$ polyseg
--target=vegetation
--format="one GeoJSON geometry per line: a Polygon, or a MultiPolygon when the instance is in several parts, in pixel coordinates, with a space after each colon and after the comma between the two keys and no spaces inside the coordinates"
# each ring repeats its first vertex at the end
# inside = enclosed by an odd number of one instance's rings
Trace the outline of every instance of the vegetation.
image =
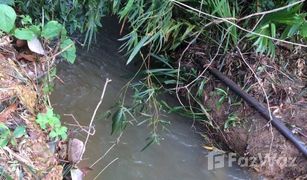
{"type": "MultiPolygon", "coordinates": [[[[59,41],[61,54],[68,62],[73,63],[76,57],[76,48],[72,39],[68,38],[69,35],[73,36],[79,33],[84,34],[82,45],[90,46],[93,42],[97,31],[102,25],[102,18],[107,15],[113,15],[117,16],[122,25],[121,34],[124,28],[128,29],[128,33],[124,34],[120,41],[122,41],[121,51],[127,54],[127,65],[136,60],[141,61],[141,68],[121,91],[120,98],[112,117],[112,134],[120,133],[130,124],[139,124],[147,123],[151,130],[146,147],[153,143],[158,143],[160,139],[159,130],[167,128],[169,123],[161,115],[162,111],[178,113],[209,125],[214,126],[210,113],[214,110],[204,104],[205,95],[203,89],[207,86],[210,79],[205,73],[208,66],[214,64],[221,69],[231,72],[231,67],[225,67],[225,60],[224,55],[235,54],[240,56],[256,78],[261,85],[261,83],[253,69],[245,62],[243,52],[252,53],[269,57],[269,61],[280,63],[277,59],[276,47],[281,46],[289,49],[288,46],[307,47],[306,42],[307,33],[306,8],[302,0],[261,0],[247,1],[225,0],[125,0],[90,0],[86,1],[70,0],[66,1],[24,0],[5,0],[0,3],[0,30],[22,40],[30,41],[34,39],[41,38],[48,42],[59,41]],[[179,101],[180,106],[173,106],[157,97],[164,93],[174,94],[179,101]],[[132,103],[126,103],[126,93],[128,88],[132,88],[134,92],[132,103]],[[139,123],[135,121],[137,115],[143,116],[143,120],[139,123]],[[207,53],[201,58],[195,58],[198,53],[207,53]],[[198,46],[201,50],[191,50],[193,46],[198,46]],[[180,99],[185,96],[185,103],[180,99]],[[139,81],[135,81],[135,77],[139,77],[139,81]],[[15,11],[19,14],[26,14],[17,16],[15,11]]],[[[36,121],[42,129],[49,131],[49,137],[56,139],[66,139],[66,128],[61,125],[58,115],[54,114],[51,108],[45,113],[38,114],[36,121]]],[[[232,105],[241,103],[231,97],[227,89],[214,87],[210,96],[218,97],[213,107],[219,111],[226,102],[232,105]]],[[[224,124],[224,131],[239,124],[237,114],[231,112],[224,124]]],[[[44,79],[44,91],[47,95],[52,89],[51,83],[56,71],[55,70],[44,79]]],[[[3,126],[2,130],[7,134],[2,138],[4,142],[11,140],[13,136],[3,126]]],[[[247,83],[238,77],[239,82],[245,87],[247,83]]],[[[240,62],[231,62],[231,66],[239,66],[240,62]]],[[[269,105],[268,97],[265,93],[266,101],[269,105]]]]}
{"type": "MultiPolygon", "coordinates": [[[[147,69],[138,74],[144,77],[142,82],[130,85],[135,90],[134,105],[125,105],[125,93],[122,94],[122,99],[119,103],[118,110],[113,116],[112,133],[120,131],[128,124],[127,115],[131,116],[139,111],[146,112],[141,114],[154,114],[154,116],[149,115],[144,122],[148,122],[153,128],[152,137],[157,137],[157,126],[166,123],[158,117],[163,107],[170,107],[169,105],[156,99],[158,94],[165,92],[178,94],[179,87],[188,91],[188,98],[197,103],[191,107],[172,107],[169,112],[179,112],[192,115],[193,119],[208,119],[209,111],[201,104],[202,90],[206,83],[206,78],[199,78],[199,70],[194,68],[188,69],[178,66],[178,59],[180,61],[185,52],[175,60],[165,55],[178,50],[187,45],[186,49],[197,42],[209,44],[216,47],[216,52],[210,55],[212,61],[216,58],[217,54],[236,51],[237,47],[248,45],[247,47],[255,46],[254,52],[265,53],[274,58],[276,45],[281,43],[290,44],[293,40],[307,37],[307,28],[306,16],[301,1],[291,1],[285,0],[275,1],[267,0],[244,2],[224,0],[220,1],[216,0],[203,1],[195,0],[166,0],[130,0],[126,1],[118,0],[111,1],[101,0],[79,1],[34,1],[30,0],[24,1],[5,1],[19,9],[18,10],[35,18],[36,23],[51,21],[44,26],[50,31],[42,30],[40,35],[48,39],[60,34],[64,34],[61,47],[63,49],[73,42],[66,38],[66,32],[61,33],[62,26],[57,21],[63,23],[71,35],[76,32],[85,33],[84,42],[90,45],[95,37],[96,30],[101,26],[101,20],[103,16],[113,14],[118,16],[123,25],[128,27],[130,31],[120,39],[123,43],[120,49],[128,54],[127,64],[133,61],[137,55],[141,52],[142,68],[147,69]],[[144,103],[149,105],[146,108],[142,107],[144,103]],[[192,89],[197,89],[194,95],[192,89]]],[[[227,97],[227,92],[221,89],[215,89],[220,98],[216,105],[218,109],[227,97]]],[[[74,58],[75,48],[74,47],[62,54],[72,63],[74,58]]],[[[36,29],[26,23],[33,21],[24,16],[23,23],[31,29],[36,29]]]]}
{"type": "MultiPolygon", "coordinates": [[[[60,46],[61,56],[70,63],[74,63],[76,56],[76,48],[74,42],[67,36],[67,32],[63,25],[56,21],[52,20],[49,21],[45,24],[36,22],[38,23],[33,24],[32,19],[29,15],[23,15],[17,16],[14,9],[9,6],[4,4],[0,4],[0,8],[1,12],[0,17],[0,30],[3,32],[13,36],[20,40],[25,40],[29,43],[33,42],[33,40],[38,38],[42,38],[46,41],[51,41],[55,40],[60,42],[60,46]],[[16,22],[17,18],[19,21],[16,22]]],[[[67,138],[67,128],[61,125],[58,115],[53,114],[53,110],[49,108],[46,114],[38,114],[36,122],[39,124],[42,129],[46,130],[50,127],[51,129],[49,134],[50,138],[57,138],[59,137],[64,140],[67,138]]],[[[9,129],[2,125],[3,132],[1,141],[2,141],[1,145],[6,145],[8,141],[15,142],[15,131],[13,132],[14,136],[11,136],[9,129]]],[[[55,67],[53,70],[48,72],[49,74],[44,81],[44,92],[47,93],[51,91],[52,86],[50,85],[55,75],[55,67]]],[[[39,41],[35,41],[33,49],[29,44],[29,48],[33,51],[39,54],[45,54],[41,47],[42,46],[39,41]]],[[[17,130],[17,135],[19,136],[18,131],[19,133],[20,128],[16,128],[17,130]]]]}
{"type": "Polygon", "coordinates": [[[8,145],[8,143],[10,143],[14,146],[18,145],[17,144],[16,139],[20,138],[25,135],[26,135],[26,131],[24,126],[20,126],[16,127],[12,134],[10,130],[5,124],[1,123],[0,124],[0,147],[4,147],[8,145]]]}
{"type": "Polygon", "coordinates": [[[74,42],[70,39],[64,26],[56,20],[33,20],[28,14],[20,13],[18,8],[9,6],[8,4],[13,5],[13,1],[0,1],[0,42],[1,46],[0,55],[0,82],[1,86],[0,97],[0,107],[1,111],[0,116],[0,137],[1,157],[0,170],[1,176],[10,179],[16,179],[17,177],[23,179],[62,179],[63,163],[57,160],[56,153],[49,149],[48,143],[51,141],[55,143],[55,151],[58,142],[67,140],[67,128],[61,124],[60,117],[53,112],[49,98],[49,94],[52,89],[52,82],[56,75],[55,62],[61,59],[63,59],[70,63],[74,63],[76,56],[76,48],[74,42]]]}
{"type": "Polygon", "coordinates": [[[67,137],[67,129],[66,127],[61,125],[60,116],[54,113],[52,109],[48,108],[46,113],[39,113],[37,116],[36,122],[38,123],[43,130],[47,130],[47,129],[51,128],[49,135],[49,137],[53,139],[57,139],[62,138],[60,139],[65,140],[67,137]]]}

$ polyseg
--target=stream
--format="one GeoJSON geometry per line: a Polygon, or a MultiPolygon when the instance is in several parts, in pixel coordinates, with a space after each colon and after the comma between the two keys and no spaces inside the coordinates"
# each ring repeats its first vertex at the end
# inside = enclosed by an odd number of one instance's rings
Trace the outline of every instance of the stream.
{"type": "MultiPolygon", "coordinates": [[[[212,170],[208,170],[208,161],[207,156],[208,152],[202,147],[204,140],[192,127],[192,121],[177,115],[167,115],[167,119],[172,123],[168,130],[162,133],[163,139],[160,145],[152,145],[144,151],[140,151],[146,144],[146,137],[148,137],[149,130],[144,124],[142,127],[128,126],[122,136],[118,144],[103,158],[99,161],[87,175],[85,179],[91,179],[120,180],[191,180],[214,179],[253,179],[249,172],[236,166],[212,170]],[[119,159],[114,162],[98,176],[97,175],[115,158],[119,159]]],[[[105,112],[116,103],[120,90],[129,80],[128,75],[135,71],[134,67],[126,67],[124,58],[117,52],[121,42],[117,41],[120,27],[115,18],[105,18],[103,28],[97,35],[97,41],[91,47],[88,52],[87,48],[78,49],[78,58],[76,63],[72,65],[65,63],[65,62],[58,64],[58,76],[63,80],[64,84],[57,80],[56,81],[55,89],[51,97],[51,101],[56,112],[60,114],[64,123],[67,127],[77,128],[69,125],[76,123],[68,116],[64,116],[64,114],[73,114],[80,123],[85,126],[89,124],[92,115],[101,95],[105,79],[109,77],[112,81],[108,87],[102,104],[98,112],[98,116],[105,112]]],[[[98,119],[94,121],[96,132],[95,136],[90,137],[81,166],[90,166],[106,152],[112,145],[117,137],[111,135],[111,120],[98,119]]],[[[83,140],[86,138],[86,133],[77,133],[76,136],[83,140]]]]}

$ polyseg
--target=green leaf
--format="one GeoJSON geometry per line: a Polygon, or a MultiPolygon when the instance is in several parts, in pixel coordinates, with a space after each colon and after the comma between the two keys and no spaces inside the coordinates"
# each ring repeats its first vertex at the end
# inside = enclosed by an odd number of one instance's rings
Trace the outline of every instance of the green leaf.
{"type": "Polygon", "coordinates": [[[72,64],[75,62],[76,56],[76,48],[74,43],[71,39],[67,39],[63,41],[62,42],[60,46],[61,50],[63,51],[65,51],[61,53],[62,57],[66,59],[66,60],[72,64]]]}
{"type": "Polygon", "coordinates": [[[66,140],[67,138],[67,127],[63,126],[61,126],[58,133],[61,137],[62,140],[66,140]]]}
{"type": "Polygon", "coordinates": [[[36,25],[32,25],[29,27],[29,31],[30,29],[37,37],[40,36],[41,32],[40,26],[36,25]]]}
{"type": "Polygon", "coordinates": [[[14,0],[0,0],[0,4],[13,5],[14,5],[14,0]]]}
{"type": "Polygon", "coordinates": [[[125,15],[129,14],[127,13],[133,9],[131,8],[134,2],[134,0],[129,0],[126,5],[124,9],[120,12],[119,12],[121,19],[121,20],[127,16],[125,15]]]}
{"type": "Polygon", "coordinates": [[[272,22],[270,28],[271,26],[271,36],[275,38],[276,36],[276,25],[273,23],[272,22]]]}
{"type": "Polygon", "coordinates": [[[19,138],[26,134],[26,130],[24,126],[19,126],[14,130],[13,134],[15,138],[19,138]]]}
{"type": "Polygon", "coordinates": [[[10,143],[14,146],[18,145],[17,144],[16,140],[13,136],[10,140],[10,143]]]}
{"type": "Polygon", "coordinates": [[[6,138],[1,138],[0,141],[0,147],[4,147],[7,146],[8,142],[8,139],[6,138]]]}
{"type": "Polygon", "coordinates": [[[32,30],[24,28],[20,29],[16,29],[14,33],[14,36],[19,39],[22,40],[29,40],[29,41],[33,39],[35,36],[36,38],[36,35],[32,30]]]}
{"type": "Polygon", "coordinates": [[[57,136],[57,132],[56,134],[55,130],[53,130],[49,133],[49,137],[52,138],[56,138],[57,136]]]}
{"type": "Polygon", "coordinates": [[[47,127],[46,128],[47,120],[46,116],[45,116],[41,113],[40,112],[37,116],[36,122],[40,125],[41,128],[45,130],[47,127]]]}
{"type": "Polygon", "coordinates": [[[16,18],[16,14],[13,8],[9,6],[4,4],[0,4],[0,30],[1,30],[7,33],[10,32],[13,28],[14,27],[16,18]]]}
{"type": "Polygon", "coordinates": [[[112,130],[111,134],[117,133],[121,131],[123,129],[126,119],[126,118],[123,108],[120,108],[119,110],[115,112],[112,118],[112,130]]]}
{"type": "Polygon", "coordinates": [[[140,41],[134,48],[128,59],[126,64],[128,65],[130,63],[140,50],[146,43],[146,42],[149,38],[149,36],[144,36],[140,41]]]}
{"type": "Polygon", "coordinates": [[[307,36],[307,22],[304,22],[300,28],[300,34],[301,36],[306,38],[307,36]]]}
{"type": "Polygon", "coordinates": [[[63,28],[63,26],[59,23],[56,21],[49,21],[43,28],[42,33],[42,37],[43,37],[47,39],[51,39],[56,37],[59,36],[63,28]]]}
{"type": "Polygon", "coordinates": [[[21,21],[22,25],[27,25],[32,24],[32,18],[28,15],[23,15],[19,16],[22,18],[21,21]]]}

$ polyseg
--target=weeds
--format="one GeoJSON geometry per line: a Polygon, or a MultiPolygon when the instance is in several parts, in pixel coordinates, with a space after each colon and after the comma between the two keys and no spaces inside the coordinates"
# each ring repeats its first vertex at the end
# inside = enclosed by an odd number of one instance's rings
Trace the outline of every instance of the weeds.
{"type": "Polygon", "coordinates": [[[20,138],[25,135],[26,135],[26,130],[24,126],[17,126],[13,132],[12,134],[10,130],[5,124],[1,123],[0,124],[0,147],[2,148],[8,145],[9,142],[11,144],[16,147],[17,143],[16,139],[20,138]]]}
{"type": "Polygon", "coordinates": [[[65,140],[67,137],[67,129],[66,127],[61,125],[60,116],[56,114],[55,115],[53,111],[51,108],[47,108],[47,112],[45,113],[39,113],[37,116],[36,121],[40,126],[43,130],[50,130],[49,137],[53,139],[60,139],[65,140]]]}
{"type": "MultiPolygon", "coordinates": [[[[191,56],[192,68],[186,67],[181,68],[179,63],[172,59],[169,55],[173,52],[180,52],[187,43],[191,44],[200,42],[213,46],[216,51],[212,59],[210,51],[207,56],[211,59],[210,65],[220,53],[236,52],[237,47],[246,47],[255,46],[255,52],[275,57],[275,45],[285,43],[295,45],[306,46],[292,41],[292,39],[303,39],[307,37],[307,30],[306,14],[301,1],[278,0],[280,1],[265,0],[248,2],[221,0],[198,1],[194,0],[157,0],[153,1],[145,0],[115,0],[111,1],[103,0],[77,1],[52,1],[50,5],[45,1],[23,1],[15,0],[15,6],[35,17],[34,21],[47,20],[53,23],[52,27],[59,27],[56,21],[63,23],[70,33],[78,31],[85,34],[85,42],[89,44],[95,39],[95,33],[101,25],[101,18],[108,14],[113,14],[119,17],[122,27],[126,27],[130,31],[119,40],[123,42],[120,50],[126,52],[128,65],[140,54],[144,69],[139,75],[143,82],[129,83],[134,91],[132,106],[125,105],[125,96],[128,88],[123,89],[121,99],[117,106],[117,110],[113,115],[112,133],[121,132],[130,122],[128,117],[132,117],[137,113],[144,115],[145,120],[152,129],[149,143],[158,141],[158,126],[164,123],[159,116],[163,107],[168,107],[169,112],[177,112],[211,123],[208,111],[203,105],[204,94],[203,90],[208,80],[194,66],[203,66],[206,62],[195,62],[191,56]],[[188,106],[172,107],[156,98],[162,93],[184,93],[188,101],[188,106]]],[[[215,89],[220,97],[215,106],[219,109],[227,98],[229,93],[221,89],[215,89]]],[[[72,47],[62,55],[72,63],[76,48],[72,47]]],[[[70,45],[72,40],[62,40],[62,49],[70,45]]],[[[23,17],[23,24],[31,24],[31,20],[27,17],[23,17]]],[[[234,122],[232,117],[227,124],[234,122]]]]}
{"type": "MultiPolygon", "coordinates": [[[[17,39],[24,40],[28,41],[28,44],[33,43],[35,44],[35,49],[41,46],[39,41],[32,42],[33,40],[40,37],[46,40],[52,40],[56,38],[60,38],[60,48],[62,52],[61,54],[64,59],[71,63],[75,62],[76,54],[76,50],[74,42],[68,38],[67,33],[65,29],[62,24],[61,24],[56,21],[50,21],[45,25],[40,23],[36,24],[32,24],[32,20],[30,16],[26,15],[20,16],[21,18],[20,23],[22,27],[15,27],[19,24],[16,22],[17,16],[14,9],[8,5],[0,4],[0,8],[1,12],[0,17],[0,31],[2,31],[16,37],[17,39]]],[[[42,54],[46,53],[42,51],[37,52],[36,49],[36,53],[42,54]]]]}

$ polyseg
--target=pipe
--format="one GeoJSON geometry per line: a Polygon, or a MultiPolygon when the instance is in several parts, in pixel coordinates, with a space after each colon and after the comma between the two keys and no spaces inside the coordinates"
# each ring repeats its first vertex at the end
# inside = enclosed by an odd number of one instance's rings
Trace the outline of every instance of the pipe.
{"type": "Polygon", "coordinates": [[[270,113],[266,107],[259,103],[256,99],[245,92],[241,90],[242,89],[231,80],[216,69],[211,67],[207,68],[209,69],[210,73],[220,80],[227,86],[235,93],[238,95],[261,114],[264,118],[271,122],[276,129],[286,138],[292,142],[300,152],[302,152],[306,159],[307,157],[307,149],[304,143],[289,130],[282,121],[281,119],[275,117],[274,115],[270,116],[270,113]]]}

